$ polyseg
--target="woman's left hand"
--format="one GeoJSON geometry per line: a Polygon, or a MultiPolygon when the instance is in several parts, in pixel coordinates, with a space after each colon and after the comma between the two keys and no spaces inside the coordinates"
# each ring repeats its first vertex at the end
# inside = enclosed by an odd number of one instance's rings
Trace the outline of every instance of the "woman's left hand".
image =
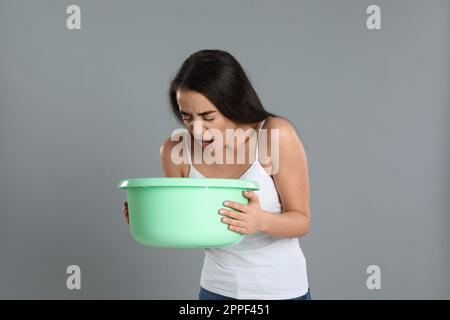
{"type": "Polygon", "coordinates": [[[227,200],[224,202],[224,206],[232,208],[238,211],[238,212],[226,209],[219,210],[219,213],[223,215],[222,222],[228,224],[230,230],[243,234],[252,234],[263,230],[265,211],[260,206],[259,198],[254,191],[247,190],[242,193],[249,201],[247,205],[240,203],[227,200]]]}

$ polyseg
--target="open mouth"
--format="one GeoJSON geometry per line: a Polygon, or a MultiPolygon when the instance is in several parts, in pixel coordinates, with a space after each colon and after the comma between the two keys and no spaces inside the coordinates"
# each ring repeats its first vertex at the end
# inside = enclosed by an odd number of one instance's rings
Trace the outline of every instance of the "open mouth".
{"type": "Polygon", "coordinates": [[[201,143],[203,148],[205,148],[212,144],[214,140],[215,139],[212,139],[208,140],[202,140],[201,143]]]}

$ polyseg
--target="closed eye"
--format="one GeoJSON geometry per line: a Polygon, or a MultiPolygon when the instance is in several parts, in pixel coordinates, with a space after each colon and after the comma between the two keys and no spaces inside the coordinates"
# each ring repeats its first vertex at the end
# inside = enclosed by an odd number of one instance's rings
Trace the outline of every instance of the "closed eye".
{"type": "MultiPolygon", "coordinates": [[[[184,118],[181,120],[186,121],[192,121],[192,119],[190,118],[184,118]]],[[[215,119],[202,119],[205,121],[212,121],[215,119]]]]}

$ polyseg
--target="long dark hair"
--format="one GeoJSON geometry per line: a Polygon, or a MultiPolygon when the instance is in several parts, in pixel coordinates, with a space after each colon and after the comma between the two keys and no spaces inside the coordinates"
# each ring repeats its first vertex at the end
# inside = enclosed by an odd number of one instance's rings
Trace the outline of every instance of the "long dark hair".
{"type": "Polygon", "coordinates": [[[270,116],[278,116],[265,110],[257,94],[251,84],[244,70],[240,64],[230,53],[220,50],[205,49],[196,52],[192,54],[183,62],[176,75],[170,84],[169,97],[171,108],[177,121],[183,123],[176,96],[177,89],[188,89],[201,93],[227,118],[236,123],[244,124],[260,122],[270,116]]]}

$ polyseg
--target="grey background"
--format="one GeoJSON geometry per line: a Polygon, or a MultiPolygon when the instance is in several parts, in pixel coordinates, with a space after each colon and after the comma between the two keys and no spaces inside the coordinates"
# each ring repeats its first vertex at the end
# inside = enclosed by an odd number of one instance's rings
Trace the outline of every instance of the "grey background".
{"type": "Polygon", "coordinates": [[[199,49],[212,48],[227,50],[241,62],[267,109],[287,117],[294,123],[308,155],[311,188],[312,232],[300,241],[306,257],[313,299],[442,299],[450,297],[449,209],[450,171],[449,119],[450,51],[450,5],[448,1],[86,1],[7,1],[0,3],[0,298],[123,299],[197,299],[203,255],[202,249],[166,249],[145,247],[132,241],[121,213],[125,193],[115,187],[121,178],[164,176],[159,160],[159,145],[178,126],[169,112],[166,95],[169,81],[185,58],[199,49]],[[77,263],[82,270],[82,290],[66,290],[66,266],[77,263]],[[69,31],[65,26],[67,5],[81,5],[82,30],[69,31]],[[367,5],[380,4],[382,30],[369,31],[365,26],[367,5]],[[381,290],[366,289],[366,267],[373,264],[381,266],[381,290]]]}

